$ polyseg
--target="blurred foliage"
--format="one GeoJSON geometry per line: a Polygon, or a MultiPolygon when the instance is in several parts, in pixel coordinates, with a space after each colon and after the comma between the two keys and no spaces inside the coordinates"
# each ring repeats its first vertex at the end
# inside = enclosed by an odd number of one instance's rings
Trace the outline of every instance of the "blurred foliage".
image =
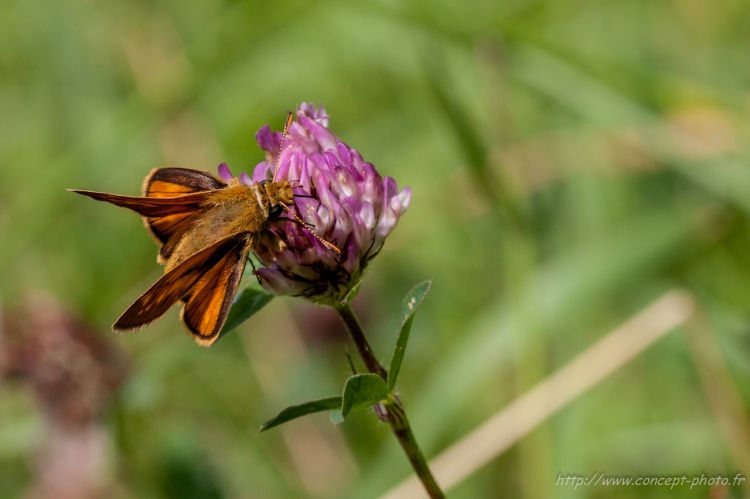
{"type": "MultiPolygon", "coordinates": [[[[132,372],[104,426],[111,438],[112,478],[123,498],[374,497],[410,473],[390,430],[363,410],[335,428],[322,413],[258,435],[258,425],[287,404],[338,391],[348,372],[343,334],[331,312],[293,299],[277,299],[208,351],[194,346],[172,312],[140,334],[116,335],[107,331],[114,318],[159,275],[154,245],[134,214],[68,194],[68,186],[135,195],[150,167],[172,165],[212,170],[223,160],[241,172],[263,159],[252,135],[265,122],[277,127],[301,100],[323,103],[331,115],[331,127],[384,173],[413,188],[412,206],[369,271],[356,303],[382,361],[395,344],[400,299],[413,283],[432,277],[434,285],[415,322],[399,385],[417,437],[428,455],[435,455],[671,286],[685,287],[698,297],[747,410],[750,399],[750,146],[749,6],[742,0],[485,1],[241,2],[228,0],[99,2],[83,0],[4,1],[0,17],[0,235],[0,294],[11,305],[29,290],[46,290],[78,312],[132,357],[132,372]]],[[[661,488],[575,490],[554,485],[558,473],[729,473],[740,469],[715,418],[683,334],[673,334],[581,398],[454,490],[451,497],[663,497],[661,488]]],[[[0,487],[5,498],[21,494],[33,472],[29,458],[45,435],[28,393],[4,384],[0,393],[0,487]]],[[[706,488],[669,492],[678,497],[706,497],[706,488]]]]}

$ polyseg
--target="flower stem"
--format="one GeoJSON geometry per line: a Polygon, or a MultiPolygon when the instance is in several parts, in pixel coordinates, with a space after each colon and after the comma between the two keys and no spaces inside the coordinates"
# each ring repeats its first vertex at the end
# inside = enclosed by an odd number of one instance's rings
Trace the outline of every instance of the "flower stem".
{"type": "MultiPolygon", "coordinates": [[[[415,439],[403,406],[398,397],[394,396],[388,403],[380,404],[386,411],[386,419],[408,458],[415,473],[422,483],[431,498],[445,498],[444,494],[435,480],[422,452],[415,439]]],[[[368,371],[378,375],[387,381],[387,371],[378,361],[373,353],[365,334],[356,316],[348,303],[343,303],[334,307],[350,334],[368,371]]]]}

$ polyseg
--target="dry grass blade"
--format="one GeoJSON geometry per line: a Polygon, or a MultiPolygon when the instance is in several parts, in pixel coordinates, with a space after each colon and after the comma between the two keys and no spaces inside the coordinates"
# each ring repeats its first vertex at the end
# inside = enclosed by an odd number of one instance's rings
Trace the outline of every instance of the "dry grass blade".
{"type": "MultiPolygon", "coordinates": [[[[684,324],[692,317],[695,306],[692,296],[680,290],[671,290],[622,324],[556,372],[538,384],[446,450],[429,463],[443,490],[447,491],[512,446],[532,430],[574,399],[603,380],[669,332],[684,324]]],[[[410,477],[383,496],[389,499],[422,497],[419,483],[410,477]]]]}
{"type": "Polygon", "coordinates": [[[723,435],[735,465],[746,476],[750,476],[750,422],[743,407],[742,397],[733,379],[732,373],[726,363],[716,336],[704,312],[699,308],[695,318],[686,327],[686,336],[704,392],[713,413],[719,429],[723,435]]]}

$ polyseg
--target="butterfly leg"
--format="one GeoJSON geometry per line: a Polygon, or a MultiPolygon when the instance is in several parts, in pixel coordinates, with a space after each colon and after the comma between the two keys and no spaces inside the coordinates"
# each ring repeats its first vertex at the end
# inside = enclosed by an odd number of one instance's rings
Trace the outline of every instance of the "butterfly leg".
{"type": "Polygon", "coordinates": [[[291,222],[304,227],[311,230],[315,229],[315,226],[309,223],[291,218],[285,217],[277,217],[272,220],[275,221],[286,221],[291,222]]]}
{"type": "Polygon", "coordinates": [[[251,257],[248,257],[248,260],[253,270],[253,273],[257,280],[259,285],[263,286],[262,285],[260,278],[257,272],[257,270],[251,257]]]}
{"type": "Polygon", "coordinates": [[[314,199],[318,202],[317,203],[315,210],[317,211],[321,204],[321,203],[320,199],[315,196],[306,194],[294,194],[295,199],[296,198],[305,198],[314,199]]]}

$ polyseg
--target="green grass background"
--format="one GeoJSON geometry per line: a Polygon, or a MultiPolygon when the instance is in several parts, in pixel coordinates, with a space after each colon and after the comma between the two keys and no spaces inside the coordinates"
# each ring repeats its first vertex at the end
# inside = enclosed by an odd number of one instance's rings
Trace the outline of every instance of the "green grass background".
{"type": "MultiPolygon", "coordinates": [[[[395,339],[400,298],[414,283],[432,277],[433,289],[416,319],[400,382],[402,396],[427,455],[436,454],[668,289],[684,287],[698,298],[745,410],[750,402],[750,146],[750,9],[745,1],[664,0],[418,2],[414,1],[310,2],[175,1],[5,0],[0,17],[0,294],[9,305],[31,290],[46,290],[89,321],[132,357],[132,373],[105,425],[112,439],[113,477],[125,498],[375,497],[410,473],[388,428],[364,411],[336,428],[321,414],[259,436],[255,429],[284,405],[337,392],[348,372],[342,336],[330,312],[289,299],[278,299],[209,351],[197,347],[182,331],[174,311],[138,335],[113,335],[108,326],[159,274],[153,243],[134,214],[66,193],[70,187],[138,194],[143,175],[154,166],[173,165],[212,170],[223,160],[241,172],[263,159],[253,134],[265,122],[280,128],[286,113],[303,100],[325,104],[332,128],[384,173],[413,188],[412,205],[367,273],[358,304],[378,356],[385,360],[395,339]]],[[[452,491],[451,497],[707,497],[708,489],[619,488],[574,490],[554,485],[558,473],[669,474],[746,471],[727,446],[737,436],[721,431],[684,334],[678,330],[560,412],[452,491]]],[[[22,388],[0,387],[0,486],[3,498],[19,495],[33,472],[30,457],[44,436],[33,403],[22,388]]]]}

